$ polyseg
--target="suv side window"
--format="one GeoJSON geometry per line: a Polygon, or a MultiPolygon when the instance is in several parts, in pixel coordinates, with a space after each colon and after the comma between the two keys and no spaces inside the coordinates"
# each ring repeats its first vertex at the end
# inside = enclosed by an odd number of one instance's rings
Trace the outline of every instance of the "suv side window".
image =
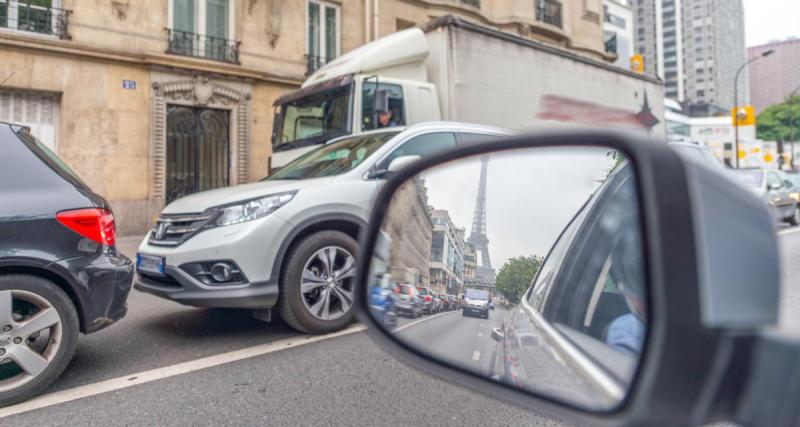
{"type": "Polygon", "coordinates": [[[362,92],[362,123],[361,127],[363,131],[376,129],[380,127],[374,109],[374,95],[376,90],[387,92],[389,110],[392,112],[391,126],[402,126],[407,123],[405,114],[403,90],[401,85],[381,83],[375,84],[375,81],[364,81],[362,92]]]}
{"type": "Polygon", "coordinates": [[[410,155],[420,155],[423,159],[432,155],[456,146],[456,141],[455,134],[451,132],[436,132],[416,136],[404,142],[379,163],[377,170],[385,170],[394,159],[398,157],[410,155]]]}
{"type": "Polygon", "coordinates": [[[773,186],[779,186],[783,187],[783,182],[778,175],[772,172],[770,172],[767,176],[767,183],[768,189],[772,189],[773,186]]]}

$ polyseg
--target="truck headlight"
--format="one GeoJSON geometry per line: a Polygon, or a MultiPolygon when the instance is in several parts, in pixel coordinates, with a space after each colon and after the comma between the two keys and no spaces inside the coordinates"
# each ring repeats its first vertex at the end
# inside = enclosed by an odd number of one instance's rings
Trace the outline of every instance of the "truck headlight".
{"type": "Polygon", "coordinates": [[[292,200],[297,191],[293,192],[281,193],[246,201],[236,204],[213,208],[211,209],[221,212],[213,222],[209,226],[224,226],[236,224],[261,218],[268,215],[292,200]]]}

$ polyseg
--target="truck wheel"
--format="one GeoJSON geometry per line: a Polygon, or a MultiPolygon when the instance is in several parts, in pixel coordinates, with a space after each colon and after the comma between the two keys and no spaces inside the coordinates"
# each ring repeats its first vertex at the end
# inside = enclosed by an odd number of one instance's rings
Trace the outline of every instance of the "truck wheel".
{"type": "Polygon", "coordinates": [[[69,363],[76,349],[79,331],[79,322],[75,307],[64,291],[50,281],[35,276],[15,275],[0,276],[0,407],[23,401],[39,393],[53,382],[64,370],[69,363]]]}
{"type": "Polygon", "coordinates": [[[279,284],[280,290],[278,305],[279,313],[289,326],[299,331],[314,334],[328,333],[345,328],[352,320],[354,313],[354,299],[356,295],[356,256],[358,248],[356,241],[346,234],[338,231],[320,231],[304,238],[291,249],[284,265],[279,284]]]}

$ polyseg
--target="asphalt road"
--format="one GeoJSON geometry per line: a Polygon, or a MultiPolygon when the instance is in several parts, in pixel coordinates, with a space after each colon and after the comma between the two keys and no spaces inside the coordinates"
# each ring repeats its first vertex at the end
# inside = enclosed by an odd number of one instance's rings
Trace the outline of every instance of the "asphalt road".
{"type": "MultiPolygon", "coordinates": [[[[129,300],[129,314],[122,322],[96,334],[81,337],[75,358],[62,377],[27,411],[0,419],[1,426],[88,425],[398,425],[560,425],[564,423],[432,377],[399,362],[380,348],[362,331],[310,343],[279,320],[267,324],[254,320],[247,311],[186,308],[134,291],[129,300]],[[202,369],[202,361],[239,350],[243,353],[266,346],[267,350],[253,357],[241,356],[227,363],[217,361],[202,369]],[[139,373],[155,369],[167,377],[124,388],[113,386],[115,378],[140,382],[139,373]],[[79,391],[88,391],[91,396],[54,405],[50,402],[79,391]],[[109,382],[111,391],[100,393],[109,382]]],[[[460,311],[399,321],[397,334],[435,351],[457,354],[459,361],[483,370],[481,362],[489,359],[491,329],[502,313],[497,309],[488,320],[461,317],[460,311]]],[[[784,282],[782,291],[781,328],[800,329],[800,252],[800,229],[781,229],[779,238],[784,282]]],[[[120,249],[131,256],[135,251],[136,239],[121,239],[120,249]]]]}

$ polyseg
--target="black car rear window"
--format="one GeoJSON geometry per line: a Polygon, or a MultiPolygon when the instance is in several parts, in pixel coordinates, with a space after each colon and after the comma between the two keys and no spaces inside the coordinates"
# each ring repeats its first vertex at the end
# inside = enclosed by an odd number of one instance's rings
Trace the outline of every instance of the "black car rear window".
{"type": "Polygon", "coordinates": [[[73,170],[54,153],[33,135],[28,132],[25,128],[19,127],[14,131],[20,140],[38,157],[51,168],[64,178],[78,186],[84,187],[88,187],[73,170]]]}

